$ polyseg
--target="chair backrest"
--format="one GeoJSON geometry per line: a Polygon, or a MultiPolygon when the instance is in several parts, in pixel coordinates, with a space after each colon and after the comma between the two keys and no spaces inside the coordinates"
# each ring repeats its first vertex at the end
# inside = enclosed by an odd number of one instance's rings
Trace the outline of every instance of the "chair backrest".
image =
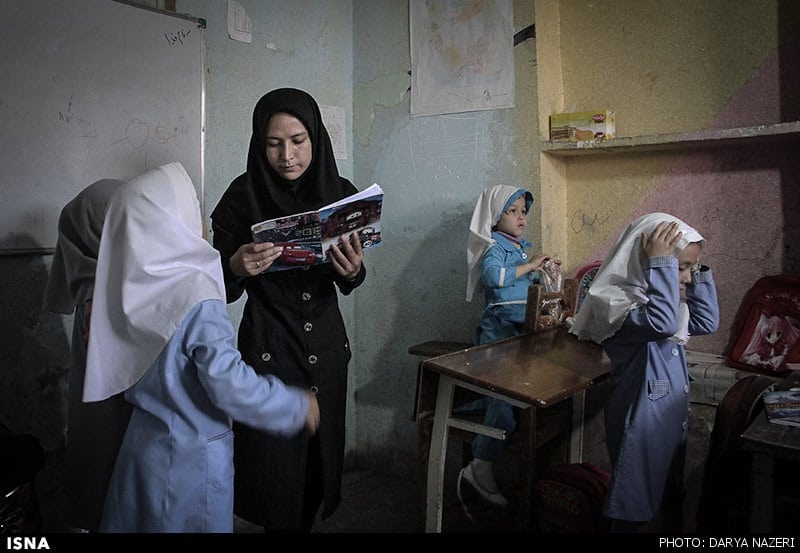
{"type": "Polygon", "coordinates": [[[575,307],[575,312],[577,313],[583,301],[590,286],[602,263],[602,260],[596,260],[580,268],[577,272],[575,276],[577,283],[577,293],[575,307]]]}
{"type": "Polygon", "coordinates": [[[560,326],[570,317],[574,315],[575,309],[577,279],[564,279],[561,292],[545,292],[543,285],[533,285],[529,287],[526,310],[525,332],[537,332],[549,330],[560,326]]]}

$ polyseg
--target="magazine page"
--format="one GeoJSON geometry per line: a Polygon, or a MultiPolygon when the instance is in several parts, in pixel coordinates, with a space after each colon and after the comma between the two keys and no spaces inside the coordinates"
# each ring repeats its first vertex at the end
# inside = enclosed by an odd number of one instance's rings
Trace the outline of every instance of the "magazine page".
{"type": "Polygon", "coordinates": [[[780,425],[795,426],[800,426],[800,390],[793,388],[790,390],[784,390],[767,392],[763,396],[763,400],[764,406],[769,422],[780,425]]]}
{"type": "Polygon", "coordinates": [[[323,261],[328,261],[328,252],[331,244],[338,244],[344,236],[349,237],[353,233],[357,233],[363,249],[381,245],[381,216],[383,200],[383,191],[377,183],[364,190],[327,206],[320,211],[320,219],[323,261]]]}
{"type": "Polygon", "coordinates": [[[319,212],[307,212],[262,222],[251,227],[253,238],[255,243],[270,242],[284,247],[283,252],[267,271],[274,271],[285,270],[317,264],[323,262],[323,257],[320,227],[319,212]]]}
{"type": "Polygon", "coordinates": [[[284,247],[284,252],[270,267],[267,271],[277,271],[312,265],[331,261],[327,253],[331,244],[339,243],[342,237],[357,233],[363,249],[381,245],[381,215],[383,199],[383,191],[379,184],[375,183],[366,189],[328,205],[317,211],[306,212],[264,221],[250,226],[255,243],[270,242],[284,247]]]}

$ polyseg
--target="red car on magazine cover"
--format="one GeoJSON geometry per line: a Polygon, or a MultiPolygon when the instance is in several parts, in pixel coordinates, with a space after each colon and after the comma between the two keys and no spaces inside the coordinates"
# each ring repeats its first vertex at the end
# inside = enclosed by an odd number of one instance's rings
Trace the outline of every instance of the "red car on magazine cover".
{"type": "Polygon", "coordinates": [[[276,243],[276,245],[284,247],[283,251],[276,261],[280,264],[289,265],[312,265],[315,261],[315,252],[311,249],[304,247],[302,244],[290,242],[276,243]]]}

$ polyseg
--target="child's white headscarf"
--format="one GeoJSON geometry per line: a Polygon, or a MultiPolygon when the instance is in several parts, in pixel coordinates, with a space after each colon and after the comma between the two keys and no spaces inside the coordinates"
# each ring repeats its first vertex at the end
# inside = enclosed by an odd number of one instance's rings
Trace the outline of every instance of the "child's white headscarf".
{"type": "Polygon", "coordinates": [[[208,299],[226,300],[219,254],[203,237],[201,212],[194,185],[182,165],[172,163],[146,172],[123,185],[110,202],[101,236],[91,317],[83,400],[88,402],[101,400],[127,389],[139,380],[156,359],[190,310],[201,301],[208,299]]]}
{"type": "MultiPolygon", "coordinates": [[[[612,247],[597,273],[575,318],[569,331],[582,339],[599,343],[615,334],[619,329],[630,311],[648,303],[647,289],[648,285],[645,277],[646,257],[642,250],[641,241],[641,233],[651,234],[662,221],[678,223],[678,228],[683,234],[676,244],[674,253],[676,257],[690,243],[699,242],[702,249],[705,241],[702,236],[693,228],[674,216],[664,213],[651,213],[642,216],[632,222],[612,247]]],[[[681,318],[678,331],[672,339],[684,344],[688,337],[688,309],[684,301],[681,305],[681,318]]]]}
{"type": "Polygon", "coordinates": [[[471,301],[475,292],[480,290],[480,262],[483,255],[486,251],[495,241],[491,236],[493,227],[500,219],[510,203],[516,200],[520,195],[525,194],[526,198],[526,210],[530,210],[534,200],[531,192],[522,188],[505,185],[497,185],[490,188],[483,190],[474,209],[470,225],[470,230],[467,249],[468,277],[466,296],[466,301],[471,301]]]}

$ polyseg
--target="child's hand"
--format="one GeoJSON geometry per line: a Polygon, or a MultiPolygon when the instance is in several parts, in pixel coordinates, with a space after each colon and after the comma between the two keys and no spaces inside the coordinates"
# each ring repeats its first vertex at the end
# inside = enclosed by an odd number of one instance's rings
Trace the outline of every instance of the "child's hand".
{"type": "MultiPolygon", "coordinates": [[[[547,261],[551,259],[547,254],[540,254],[534,257],[529,263],[532,270],[538,270],[542,268],[547,261]]],[[[559,264],[560,264],[560,260],[554,260],[559,264]]]]}
{"type": "Polygon", "coordinates": [[[306,416],[306,429],[311,435],[317,432],[320,420],[320,414],[318,402],[315,394],[309,391],[307,394],[309,400],[309,404],[306,416]]]}
{"type": "Polygon", "coordinates": [[[679,225],[675,222],[669,223],[662,221],[649,237],[645,232],[641,234],[642,244],[642,249],[646,256],[650,257],[665,256],[673,255],[675,251],[675,246],[677,242],[682,236],[682,232],[677,230],[679,225]]]}

